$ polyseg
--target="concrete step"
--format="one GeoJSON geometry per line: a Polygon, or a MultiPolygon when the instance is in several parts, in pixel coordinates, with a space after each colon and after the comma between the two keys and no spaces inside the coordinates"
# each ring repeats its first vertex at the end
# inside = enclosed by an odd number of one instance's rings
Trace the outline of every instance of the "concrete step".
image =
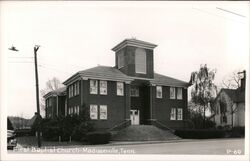
{"type": "Polygon", "coordinates": [[[168,130],[163,130],[152,125],[132,125],[119,131],[112,132],[112,140],[117,141],[158,141],[173,140],[180,139],[180,138],[172,133],[168,130]]]}

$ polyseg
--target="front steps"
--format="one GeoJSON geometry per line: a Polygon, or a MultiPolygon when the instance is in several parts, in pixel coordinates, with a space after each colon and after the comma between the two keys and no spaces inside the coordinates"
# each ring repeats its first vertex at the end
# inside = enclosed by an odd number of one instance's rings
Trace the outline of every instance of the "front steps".
{"type": "Polygon", "coordinates": [[[180,138],[172,133],[168,130],[163,130],[152,125],[132,125],[119,131],[112,131],[112,140],[115,141],[160,141],[173,140],[180,139],[180,138]]]}

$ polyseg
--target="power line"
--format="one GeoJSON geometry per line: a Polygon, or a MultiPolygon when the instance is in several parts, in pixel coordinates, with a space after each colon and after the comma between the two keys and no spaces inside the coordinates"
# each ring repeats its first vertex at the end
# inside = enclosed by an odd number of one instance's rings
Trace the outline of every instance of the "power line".
{"type": "Polygon", "coordinates": [[[10,58],[22,58],[27,59],[25,58],[30,58],[34,59],[34,57],[7,57],[10,58]]]}
{"type": "Polygon", "coordinates": [[[244,17],[245,19],[246,16],[233,12],[222,8],[217,7],[215,8],[229,13],[242,17],[244,17]]]}
{"type": "Polygon", "coordinates": [[[233,20],[235,19],[228,18],[224,16],[218,15],[214,13],[208,12],[208,11],[197,8],[193,8],[195,7],[191,8],[201,12],[211,15],[215,16],[228,20],[236,22],[245,24],[244,22],[233,20]]]}

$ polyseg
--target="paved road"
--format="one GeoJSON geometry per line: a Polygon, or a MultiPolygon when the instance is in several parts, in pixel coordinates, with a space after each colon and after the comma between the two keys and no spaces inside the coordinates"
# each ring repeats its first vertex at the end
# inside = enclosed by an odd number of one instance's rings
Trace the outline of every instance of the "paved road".
{"type": "Polygon", "coordinates": [[[86,145],[55,147],[44,147],[41,149],[31,148],[27,149],[19,147],[16,151],[8,151],[11,153],[69,153],[92,154],[207,154],[205,155],[214,154],[226,155],[228,154],[235,155],[244,154],[244,139],[214,139],[212,140],[193,140],[177,142],[160,143],[142,144],[132,144],[116,145],[114,144],[94,146],[93,145],[85,146],[86,145]]]}

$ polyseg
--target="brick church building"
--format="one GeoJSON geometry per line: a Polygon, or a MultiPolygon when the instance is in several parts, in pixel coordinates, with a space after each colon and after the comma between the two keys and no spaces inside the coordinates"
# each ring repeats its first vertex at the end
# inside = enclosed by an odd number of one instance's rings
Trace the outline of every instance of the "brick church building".
{"type": "Polygon", "coordinates": [[[159,74],[154,72],[154,48],[158,45],[135,39],[126,39],[111,49],[115,52],[115,67],[103,66],[99,66],[78,72],[63,82],[66,87],[47,93],[44,97],[46,100],[46,117],[55,117],[61,115],[65,116],[75,114],[79,115],[84,108],[87,108],[90,119],[93,123],[96,129],[110,129],[118,127],[123,127],[131,125],[152,124],[150,125],[161,126],[173,129],[184,128],[187,115],[187,90],[189,83],[167,76],[159,74]]]}

